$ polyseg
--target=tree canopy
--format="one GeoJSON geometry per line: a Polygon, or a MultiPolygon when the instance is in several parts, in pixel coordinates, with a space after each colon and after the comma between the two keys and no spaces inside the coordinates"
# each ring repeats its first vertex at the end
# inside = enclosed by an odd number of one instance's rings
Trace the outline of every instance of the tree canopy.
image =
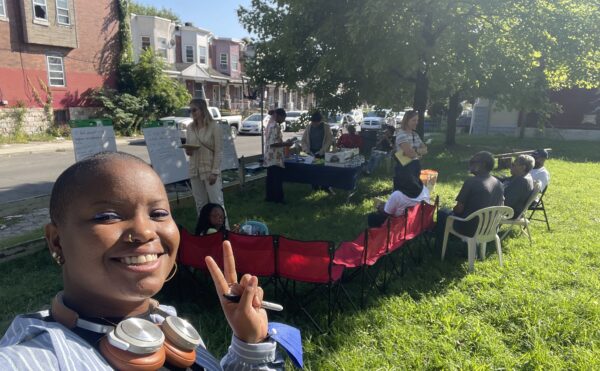
{"type": "Polygon", "coordinates": [[[139,130],[142,123],[147,120],[155,120],[163,116],[167,116],[188,103],[191,97],[184,85],[172,79],[164,73],[164,62],[151,48],[142,53],[138,63],[123,63],[120,68],[121,80],[118,92],[107,89],[99,89],[92,95],[105,109],[106,113],[112,118],[116,129],[125,134],[131,134],[139,130]]]}
{"type": "Polygon", "coordinates": [[[597,1],[576,0],[395,0],[254,0],[249,8],[239,8],[238,14],[246,29],[255,35],[256,57],[248,66],[248,72],[256,81],[280,83],[293,87],[301,83],[309,90],[314,92],[320,105],[330,109],[347,109],[363,101],[398,109],[411,105],[423,113],[429,101],[442,97],[475,96],[491,97],[507,107],[528,111],[548,108],[547,89],[600,86],[600,9],[597,1]]]}
{"type": "Polygon", "coordinates": [[[155,16],[163,18],[169,19],[175,22],[180,22],[180,18],[172,9],[164,7],[158,8],[154,6],[150,5],[145,5],[135,1],[131,1],[129,5],[129,9],[131,13],[141,15],[155,16]]]}

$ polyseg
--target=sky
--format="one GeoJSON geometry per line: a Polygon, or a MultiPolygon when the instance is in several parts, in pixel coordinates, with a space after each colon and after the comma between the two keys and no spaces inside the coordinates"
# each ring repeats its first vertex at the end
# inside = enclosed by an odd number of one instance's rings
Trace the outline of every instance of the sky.
{"type": "Polygon", "coordinates": [[[172,9],[180,18],[182,22],[191,22],[196,26],[208,30],[218,37],[241,38],[250,34],[239,24],[237,16],[237,9],[241,6],[249,7],[252,0],[135,0],[139,3],[146,5],[151,5],[161,9],[163,7],[172,9]]]}

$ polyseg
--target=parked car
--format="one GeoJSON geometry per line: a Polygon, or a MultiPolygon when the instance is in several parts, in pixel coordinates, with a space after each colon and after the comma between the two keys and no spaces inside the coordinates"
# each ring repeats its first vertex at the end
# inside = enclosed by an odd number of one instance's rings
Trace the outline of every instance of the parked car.
{"type": "MultiPolygon", "coordinates": [[[[239,134],[254,134],[261,135],[260,121],[261,123],[261,113],[254,113],[247,117],[242,121],[240,131],[239,129],[239,134]]],[[[265,129],[269,121],[269,115],[264,113],[262,122],[263,130],[265,129]]]]}
{"type": "Polygon", "coordinates": [[[349,112],[346,114],[351,116],[357,126],[357,129],[360,130],[360,128],[359,126],[362,122],[364,118],[363,111],[360,109],[354,109],[349,112]]]}
{"type": "Polygon", "coordinates": [[[395,127],[396,120],[393,113],[390,109],[380,109],[371,111],[366,114],[361,125],[361,130],[377,130],[381,129],[383,125],[387,124],[395,127]]]}
{"type": "Polygon", "coordinates": [[[286,118],[285,122],[281,124],[281,128],[283,132],[291,128],[296,126],[295,123],[300,119],[301,115],[305,114],[309,111],[287,111],[286,114],[286,118]]]}
{"type": "Polygon", "coordinates": [[[469,110],[463,110],[457,120],[456,127],[456,131],[459,133],[470,133],[472,114],[472,110],[468,109],[469,110]]]}
{"type": "Polygon", "coordinates": [[[339,113],[334,115],[330,115],[327,120],[327,124],[328,124],[335,138],[339,132],[341,134],[342,129],[350,125],[355,125],[357,131],[360,131],[360,127],[354,119],[350,113],[339,113]]]}
{"type": "MultiPolygon", "coordinates": [[[[164,121],[174,121],[180,134],[181,142],[185,142],[186,138],[187,128],[194,121],[191,117],[191,112],[189,107],[183,107],[175,112],[174,115],[158,119],[164,121]]],[[[222,116],[220,110],[216,107],[208,107],[212,117],[215,120],[228,123],[230,127],[232,137],[235,138],[242,119],[241,115],[222,116]]]]}

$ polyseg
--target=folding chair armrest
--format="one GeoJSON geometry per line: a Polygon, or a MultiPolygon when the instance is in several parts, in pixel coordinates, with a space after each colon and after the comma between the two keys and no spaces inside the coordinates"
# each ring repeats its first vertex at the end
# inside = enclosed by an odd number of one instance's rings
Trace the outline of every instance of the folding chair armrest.
{"type": "Polygon", "coordinates": [[[447,217],[447,220],[452,220],[464,222],[471,220],[473,218],[468,217],[466,218],[462,218],[455,216],[451,215],[447,217]]]}

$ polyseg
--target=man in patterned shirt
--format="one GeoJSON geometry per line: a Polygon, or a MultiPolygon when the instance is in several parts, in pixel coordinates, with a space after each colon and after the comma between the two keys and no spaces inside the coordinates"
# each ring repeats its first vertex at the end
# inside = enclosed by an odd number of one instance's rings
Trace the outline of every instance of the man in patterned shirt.
{"type": "Polygon", "coordinates": [[[286,113],[283,108],[277,108],[272,114],[265,131],[265,145],[263,166],[267,167],[266,190],[266,196],[265,200],[268,202],[280,203],[284,203],[283,185],[282,178],[282,174],[284,166],[284,147],[293,145],[293,142],[283,142],[283,138],[280,124],[285,121],[286,113]]]}

